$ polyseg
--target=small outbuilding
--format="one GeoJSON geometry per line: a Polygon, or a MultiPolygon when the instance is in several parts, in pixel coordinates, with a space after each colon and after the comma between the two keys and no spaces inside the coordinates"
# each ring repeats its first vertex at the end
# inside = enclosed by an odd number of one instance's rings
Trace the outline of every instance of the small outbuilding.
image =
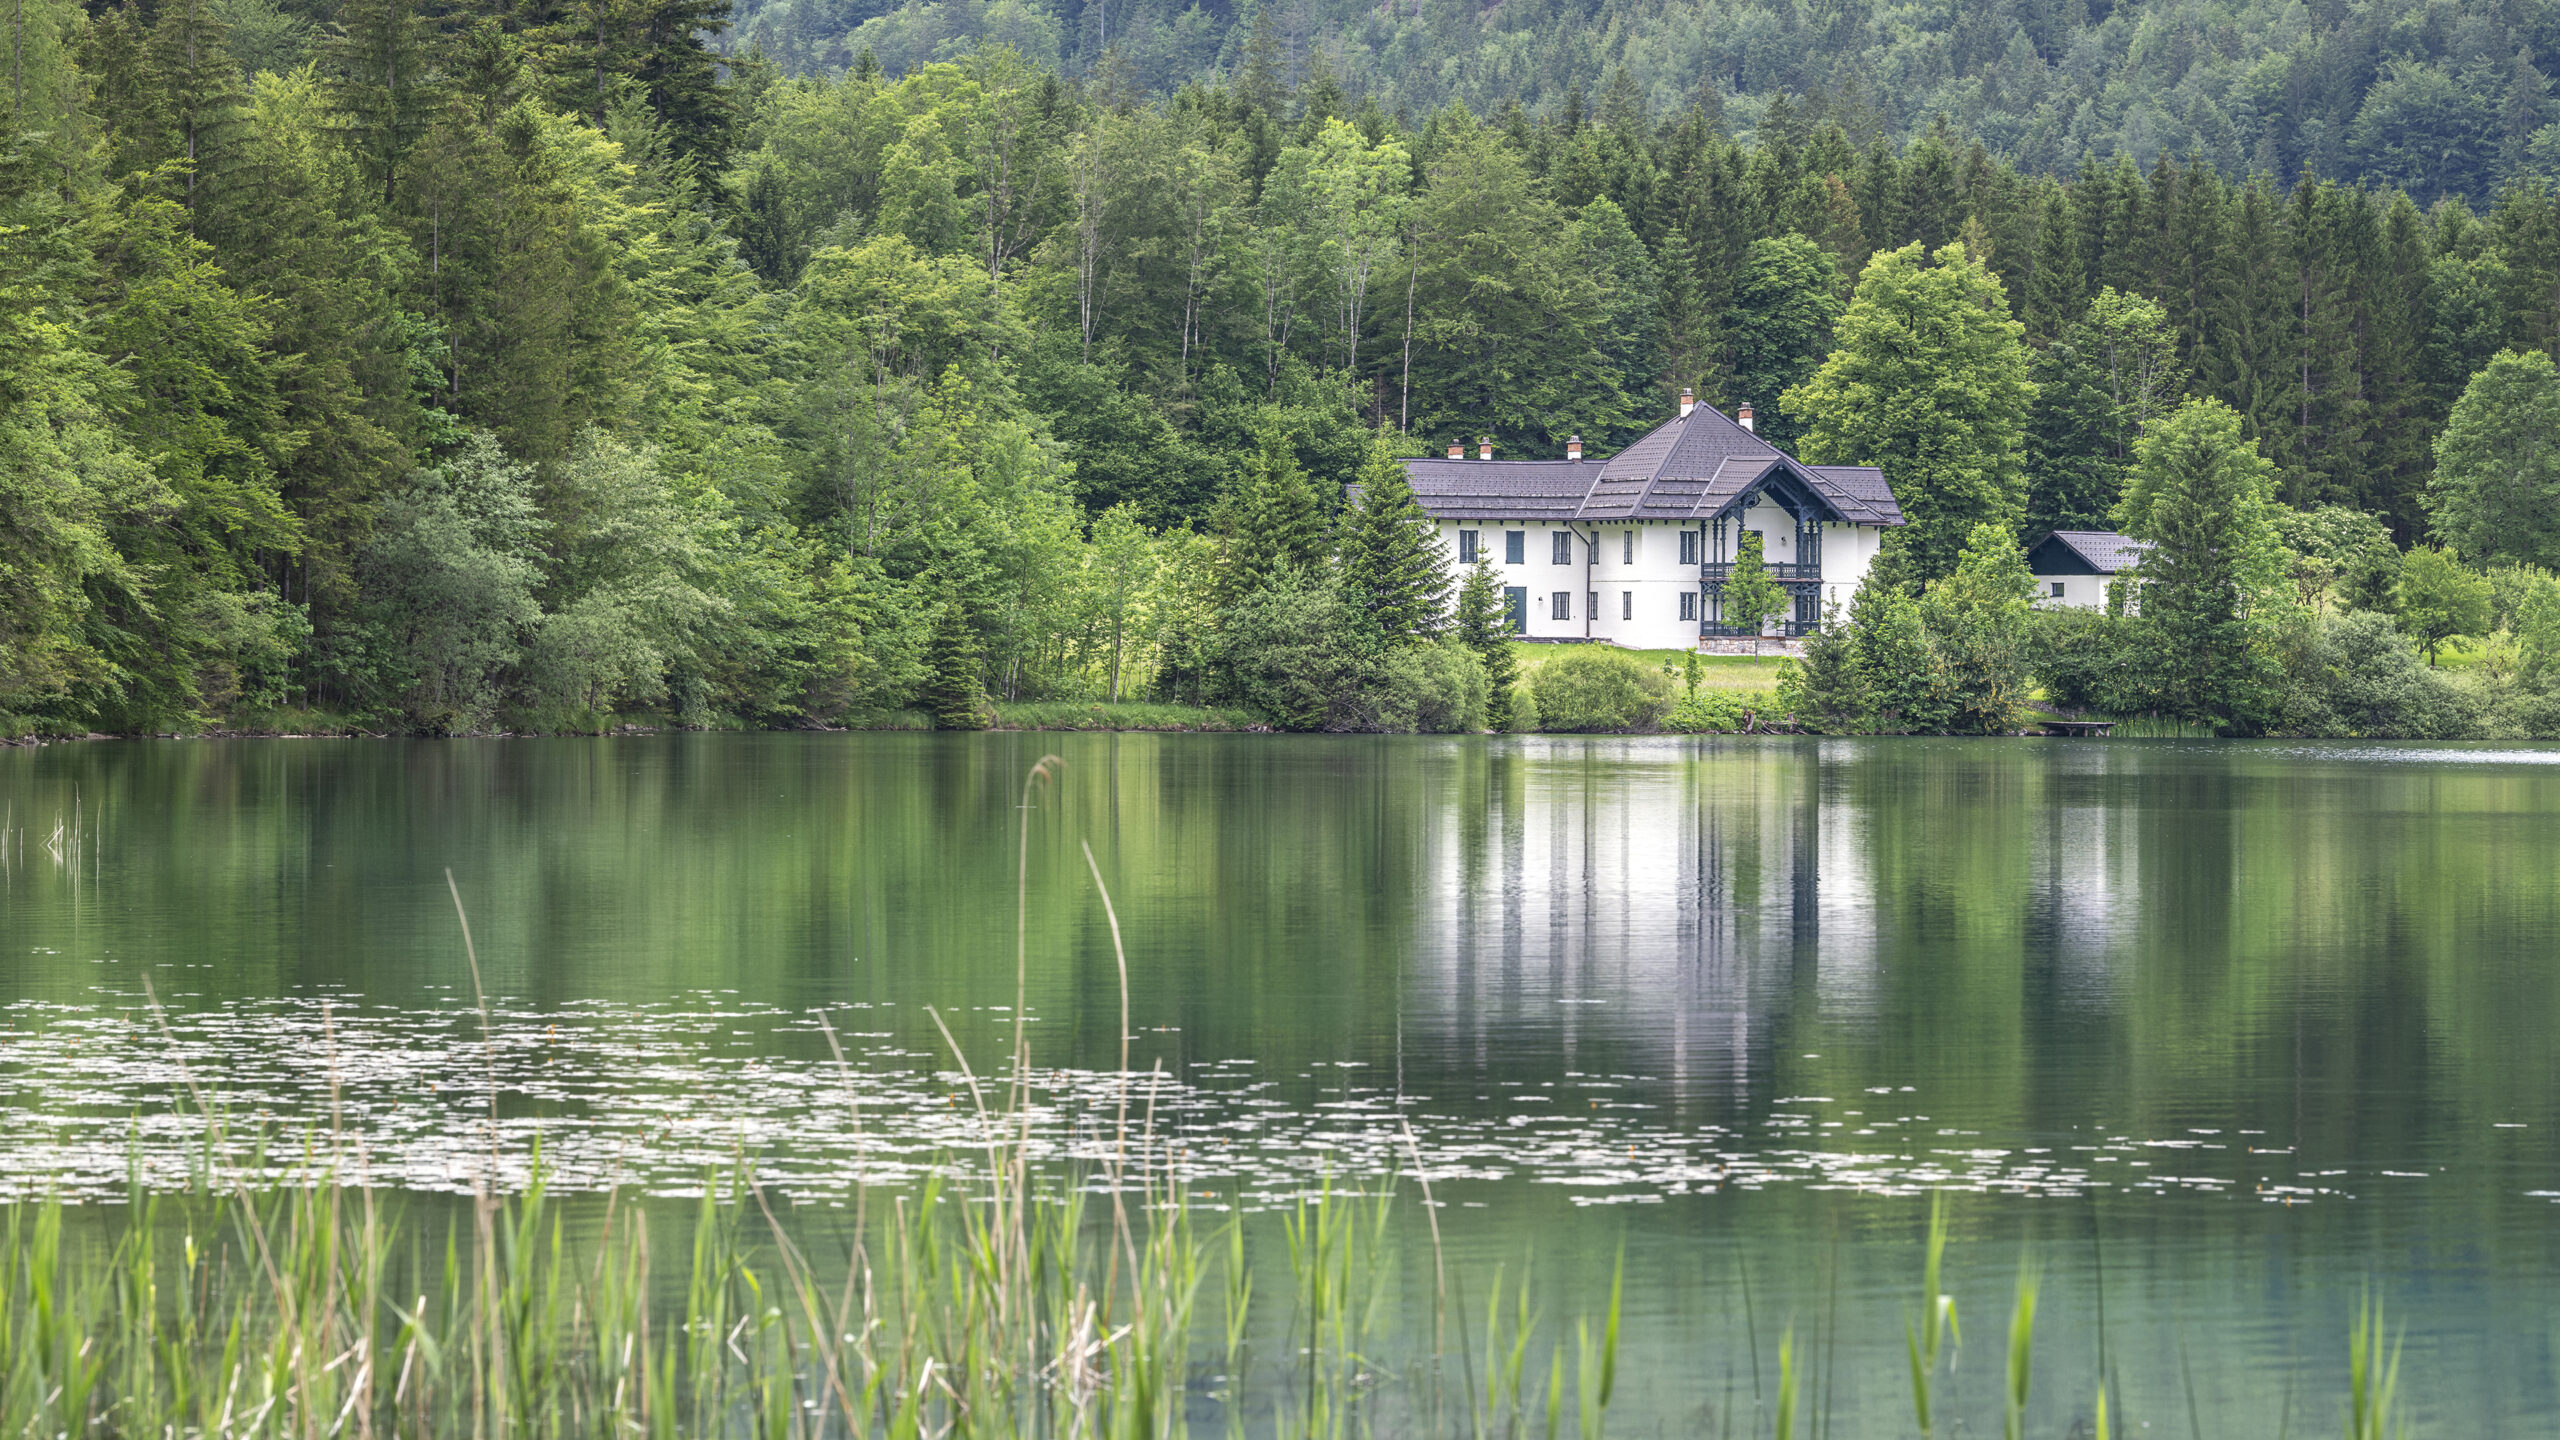
{"type": "Polygon", "coordinates": [[[2039,604],[2096,610],[2106,606],[2109,584],[2117,575],[2134,567],[2149,548],[2148,544],[2114,532],[2056,530],[2028,550],[2028,568],[2037,581],[2039,604]]]}

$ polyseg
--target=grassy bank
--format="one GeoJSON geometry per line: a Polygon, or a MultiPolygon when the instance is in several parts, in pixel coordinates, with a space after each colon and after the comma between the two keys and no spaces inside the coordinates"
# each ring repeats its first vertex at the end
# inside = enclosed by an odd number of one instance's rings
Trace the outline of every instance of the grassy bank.
{"type": "MultiPolygon", "coordinates": [[[[1774,691],[1783,657],[1773,654],[1759,657],[1699,655],[1700,690],[1737,693],[1774,691]]],[[[1511,646],[1519,673],[1524,678],[1553,657],[1577,647],[1516,641],[1511,646]]],[[[1625,649],[1621,652],[1635,657],[1650,669],[1669,668],[1677,675],[1687,651],[1676,649],[1625,649]]]]}
{"type": "Polygon", "coordinates": [[[1184,731],[1221,732],[1266,729],[1265,725],[1246,711],[1149,702],[1052,701],[997,704],[996,728],[1018,730],[1115,731],[1184,731]]]}

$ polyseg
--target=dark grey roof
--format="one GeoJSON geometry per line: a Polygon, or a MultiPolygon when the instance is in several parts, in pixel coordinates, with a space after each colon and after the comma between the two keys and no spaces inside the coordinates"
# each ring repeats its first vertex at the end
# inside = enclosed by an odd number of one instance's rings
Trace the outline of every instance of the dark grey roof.
{"type": "Polygon", "coordinates": [[[2058,530],[2049,535],[2047,543],[2061,544],[2099,574],[2117,574],[2134,567],[2151,546],[2147,543],[2118,533],[2058,530]]]}
{"type": "Polygon", "coordinates": [[[1898,526],[1904,519],[1880,470],[1871,466],[1804,466],[1712,407],[1699,406],[1688,416],[1669,419],[1605,461],[1487,461],[1420,459],[1405,461],[1418,501],[1432,515],[1458,519],[1582,520],[1692,520],[1722,515],[1756,484],[1781,471],[1843,521],[1898,526]]]}
{"type": "Polygon", "coordinates": [[[1467,519],[1573,520],[1601,466],[1595,462],[1545,461],[1454,461],[1443,459],[1405,460],[1411,487],[1424,510],[1435,517],[1467,519]]]}

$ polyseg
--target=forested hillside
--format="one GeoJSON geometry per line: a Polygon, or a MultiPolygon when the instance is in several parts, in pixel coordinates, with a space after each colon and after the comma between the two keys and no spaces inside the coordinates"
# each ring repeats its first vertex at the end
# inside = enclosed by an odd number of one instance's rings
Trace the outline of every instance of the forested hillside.
{"type": "Polygon", "coordinates": [[[2531,173],[2560,175],[2560,132],[2548,82],[2560,24],[2543,0],[2467,5],[2442,0],[1996,0],[1894,5],[1874,0],[1501,0],[1285,0],[1259,5],[1239,0],[742,0],[737,38],[796,73],[831,74],[853,66],[866,49],[897,74],[983,39],[1011,45],[1037,61],[1158,94],[1264,65],[1288,85],[1330,79],[1396,113],[1424,116],[1454,98],[1487,116],[1516,101],[1536,113],[1641,108],[1660,114],[1702,102],[1722,125],[1747,140],[1784,96],[1797,119],[1836,118],[1855,141],[1913,138],[1941,118],[2029,172],[2070,172],[2085,154],[2129,153],[2146,170],[2161,154],[2196,155],[2231,181],[2258,170],[2289,177],[2301,170],[2411,189],[2424,204],[2446,193],[2484,202],[2496,184],[2531,173]]]}
{"type": "Polygon", "coordinates": [[[1958,130],[1860,142],[1838,104],[1771,102],[1744,140],[1706,103],[1659,104],[1623,84],[1581,109],[1455,103],[1399,117],[1400,99],[1271,58],[1287,49],[1267,16],[1229,81],[1156,99],[1109,69],[1077,79],[996,46],[896,74],[789,77],[760,64],[723,67],[689,0],[653,8],[426,9],[413,0],[347,0],[324,25],[248,0],[164,0],[97,10],[31,0],[11,13],[11,139],[0,162],[0,711],[10,729],[166,730],[284,713],[425,731],[600,724],[642,711],[691,723],[826,723],[982,687],[999,697],[1251,699],[1253,676],[1305,673],[1305,615],[1424,615],[1430,607],[1362,607],[1411,557],[1342,552],[1342,585],[1319,596],[1280,582],[1335,563],[1330,510],[1362,469],[1391,475],[1397,450],[1489,433],[1505,455],[1619,445],[1660,416],[1684,383],[1719,405],[1752,401],[1783,441],[1812,413],[1793,409],[1873,256],[1959,241],[1983,270],[1977,303],[2015,312],[2034,396],[2014,453],[1994,459],[2017,489],[1973,518],[2104,524],[2146,423],[2188,393],[2225,400],[2272,463],[2282,498],[2383,517],[2404,544],[2427,536],[2431,444],[2466,382],[2504,345],[2546,349],[2560,329],[2560,208],[2519,184],[2481,211],[2320,179],[2235,181],[2212,161],[2077,162],[2068,176],[2022,171],[1958,130]]]}

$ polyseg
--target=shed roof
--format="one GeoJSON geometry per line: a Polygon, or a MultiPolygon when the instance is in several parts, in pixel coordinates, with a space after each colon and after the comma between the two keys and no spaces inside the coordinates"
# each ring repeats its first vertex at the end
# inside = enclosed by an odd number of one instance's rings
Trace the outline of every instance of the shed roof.
{"type": "Polygon", "coordinates": [[[2133,568],[2150,548],[2150,544],[2115,532],[2056,530],[2029,551],[2029,570],[2038,573],[2068,573],[2072,560],[2087,567],[2088,573],[2111,575],[2133,568]]]}

